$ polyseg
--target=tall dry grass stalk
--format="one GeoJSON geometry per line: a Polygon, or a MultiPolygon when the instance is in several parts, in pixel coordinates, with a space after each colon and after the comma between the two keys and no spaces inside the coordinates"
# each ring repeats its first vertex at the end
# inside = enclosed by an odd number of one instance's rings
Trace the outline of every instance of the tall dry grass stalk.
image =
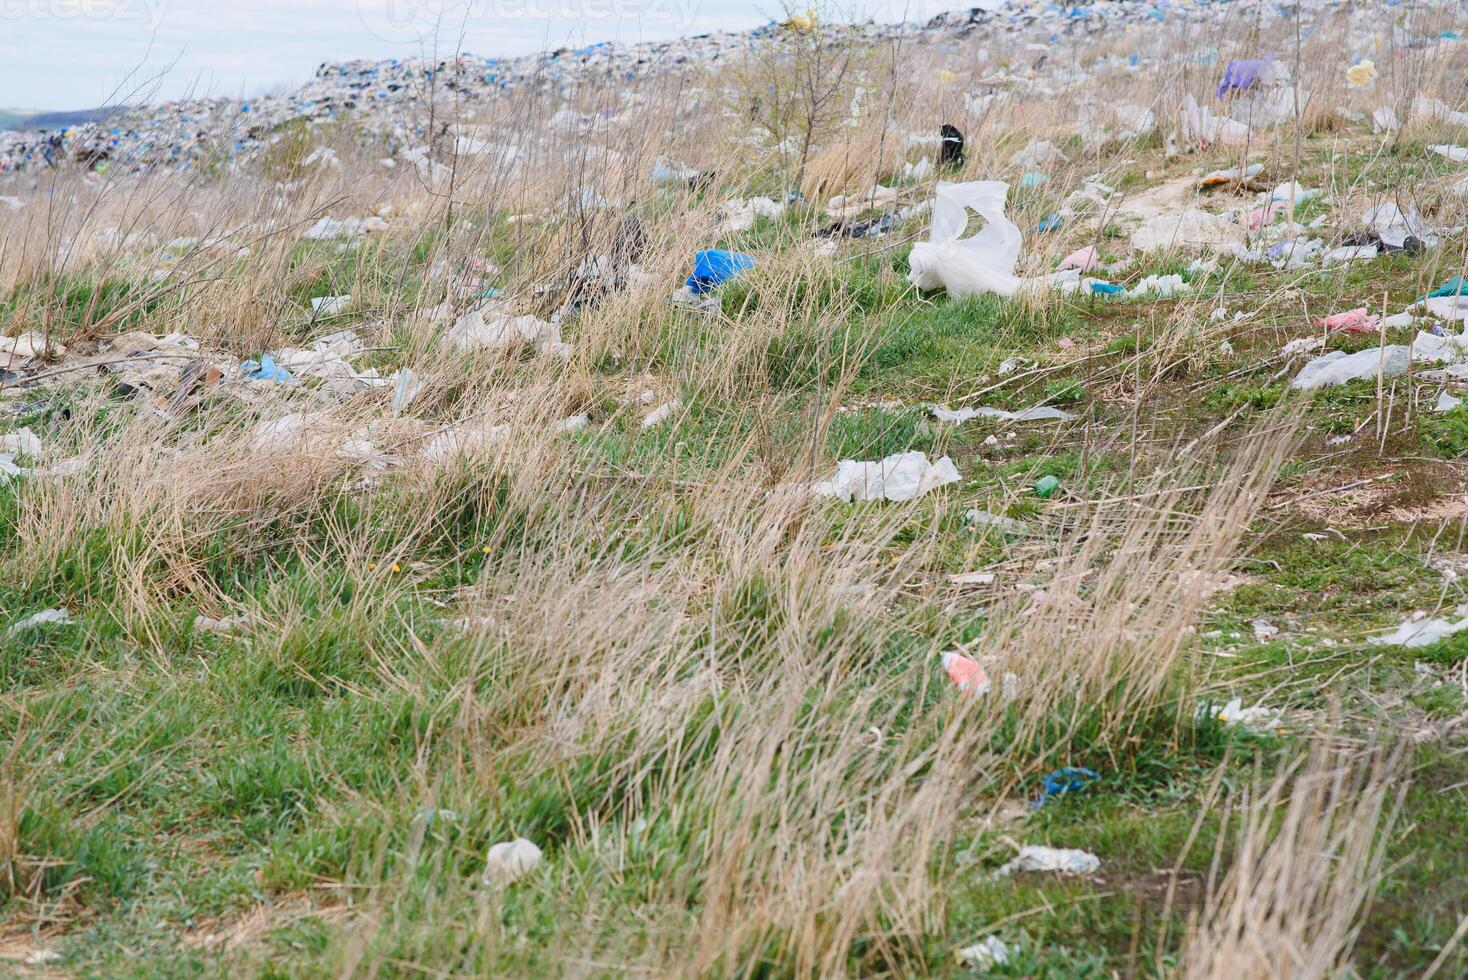
{"type": "Polygon", "coordinates": [[[1229,806],[1208,898],[1187,940],[1181,975],[1191,978],[1295,978],[1303,980],[1351,976],[1350,957],[1375,889],[1385,873],[1385,848],[1406,790],[1402,777],[1403,749],[1336,744],[1327,736],[1313,741],[1307,754],[1285,766],[1273,779],[1245,789],[1229,806]],[[1224,847],[1233,854],[1227,865],[1221,867],[1224,847]]]}

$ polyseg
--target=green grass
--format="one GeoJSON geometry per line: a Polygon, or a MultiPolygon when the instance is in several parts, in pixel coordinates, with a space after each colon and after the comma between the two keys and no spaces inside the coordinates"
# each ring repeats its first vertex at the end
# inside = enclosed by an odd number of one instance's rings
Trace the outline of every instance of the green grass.
{"type": "MultiPolygon", "coordinates": [[[[166,496],[113,514],[80,506],[126,495],[127,484],[98,478],[64,511],[41,475],[0,483],[0,825],[15,833],[16,854],[0,853],[0,939],[43,933],[74,976],[336,976],[369,962],[390,976],[665,973],[693,962],[711,931],[736,932],[705,972],[786,977],[870,880],[877,893],[824,972],[895,976],[956,974],[954,950],[995,933],[1015,950],[998,977],[1164,976],[1178,968],[1190,916],[1203,909],[1212,862],[1236,856],[1214,788],[1237,795],[1276,773],[1315,735],[1407,738],[1411,776],[1353,964],[1365,978],[1423,973],[1468,910],[1460,669],[1468,657],[1468,631],[1418,650],[1371,643],[1415,611],[1453,612],[1466,597],[1446,568],[1464,557],[1457,519],[1403,522],[1392,511],[1461,494],[1455,463],[1468,455],[1468,414],[1402,410],[1384,444],[1369,421],[1381,404],[1374,381],[1294,395],[1275,352],[1319,316],[1367,302],[1407,303],[1438,275],[1434,256],[1397,256],[1302,277],[1260,264],[1194,281],[1255,316],[1235,327],[1166,301],[951,299],[907,284],[909,243],[926,220],[818,260],[800,251],[821,215],[805,204],[720,243],[757,254],[760,266],[723,289],[714,316],[657,303],[624,315],[592,351],[598,310],[563,324],[581,360],[446,358],[399,316],[432,291],[431,263],[450,245],[533,279],[542,256],[521,246],[521,207],[471,200],[459,212],[340,250],[332,243],[293,244],[268,298],[268,350],[314,338],[310,298],[352,291],[352,313],[331,323],[374,337],[368,366],[435,365],[427,412],[435,423],[502,408],[498,395],[544,397],[532,384],[567,381],[595,422],[585,430],[422,474],[333,469],[303,491],[267,453],[252,457],[253,497],[221,466],[185,504],[166,496]],[[1126,681],[1085,700],[1059,693],[1033,718],[996,686],[972,710],[941,670],[938,653],[978,642],[1064,592],[1049,581],[1083,545],[1115,558],[1111,521],[1167,520],[1163,549],[1179,539],[1192,498],[1162,513],[1153,481],[1216,485],[1251,427],[1278,424],[1286,409],[1301,411],[1303,436],[1225,566],[1244,579],[1212,596],[1147,707],[1118,720],[1126,681]],[[846,459],[874,460],[910,450],[954,459],[963,479],[910,504],[810,502],[799,485],[846,459]],[[1088,849],[1104,862],[1096,878],[992,875],[1024,843],[1088,849]],[[519,835],[545,850],[544,865],[501,892],[478,883],[490,845],[519,835]],[[933,404],[1068,408],[1075,422],[936,424],[933,404]],[[1300,507],[1320,490],[1383,474],[1384,501],[1327,522],[1300,507]],[[1284,710],[1282,732],[1230,728],[1198,709],[1235,698],[1284,710]],[[1091,766],[1102,776],[1082,792],[1029,809],[1048,770],[1091,766]],[[195,629],[195,615],[249,612],[258,624],[231,636],[195,629]],[[972,507],[1028,522],[1025,535],[978,529],[963,518],[972,507]],[[674,420],[644,429],[646,388],[684,404],[674,420]],[[59,605],[74,622],[5,633],[21,617],[59,605]],[[1000,788],[1023,813],[989,826],[1000,788]],[[260,920],[233,946],[201,941],[260,920]],[[985,571],[994,583],[957,585],[948,576],[985,571]],[[1042,500],[1030,488],[1049,475],[1062,489],[1042,500]],[[796,868],[822,876],[782,890],[796,868]],[[919,818],[940,810],[936,841],[919,818]]],[[[107,379],[79,374],[27,392],[3,429],[32,426],[49,447],[117,446],[146,404],[107,398],[107,379]]],[[[16,320],[43,306],[66,331],[83,330],[147,294],[141,279],[85,271],[27,279],[0,306],[16,320]]],[[[237,445],[269,396],[248,388],[147,436],[165,453],[237,445]]],[[[1369,175],[1382,188],[1450,174],[1416,139],[1395,142],[1369,175]]],[[[1167,162],[1158,134],[1138,146],[1119,183],[1145,190],[1151,168],[1227,165],[1222,151],[1167,162]]],[[[209,311],[169,298],[131,308],[115,328],[165,332],[209,311]]],[[[1323,185],[1329,168],[1376,158],[1310,135],[1302,183],[1323,185]]],[[[708,195],[665,191],[633,207],[651,224],[715,205],[708,195]]],[[[297,177],[310,132],[293,124],[263,166],[273,178],[297,177]]],[[[1065,201],[1060,179],[1017,195],[1012,212],[1025,229],[1065,201]]],[[[374,439],[411,448],[416,433],[375,416],[370,394],[348,406],[374,439]]],[[[782,197],[788,180],[765,172],[730,175],[734,185],[782,197]]],[[[1055,642],[1057,677],[1097,639],[1084,633],[1055,642]]],[[[1187,257],[1138,263],[1118,279],[1185,271],[1187,257]]],[[[1337,335],[1329,349],[1365,350],[1379,337],[1337,335]]],[[[1127,232],[1111,225],[1100,236],[1120,256],[1127,232]]],[[[291,394],[309,407],[325,395],[315,383],[291,394]]],[[[1001,159],[1026,142],[1000,132],[1001,159]]],[[[1089,573],[1072,601],[1095,598],[1089,573]]],[[[1461,948],[1441,976],[1467,969],[1461,948]]],[[[1073,159],[1096,151],[1059,139],[1073,159]]]]}

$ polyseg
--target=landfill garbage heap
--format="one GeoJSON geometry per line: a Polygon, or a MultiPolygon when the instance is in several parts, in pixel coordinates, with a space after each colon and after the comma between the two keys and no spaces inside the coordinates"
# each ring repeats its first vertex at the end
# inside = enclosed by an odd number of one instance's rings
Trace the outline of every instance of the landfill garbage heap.
{"type": "MultiPolygon", "coordinates": [[[[627,45],[609,42],[509,58],[462,54],[446,59],[358,60],[322,63],[312,80],[294,91],[243,99],[205,98],[121,108],[98,122],[59,129],[0,133],[0,173],[22,173],[72,162],[105,171],[119,167],[132,171],[186,170],[245,160],[276,140],[282,128],[293,122],[319,123],[348,115],[366,131],[403,142],[428,140],[425,104],[452,104],[460,113],[492,98],[529,90],[565,96],[582,84],[627,81],[713,68],[730,61],[783,26],[774,22],[750,31],[709,33],[680,39],[627,45]]],[[[1282,16],[1274,5],[1252,1],[1131,3],[1082,0],[1064,7],[1039,2],[996,4],[943,13],[923,23],[863,23],[832,28],[842,43],[902,40],[907,44],[942,45],[961,39],[991,36],[1011,41],[1022,35],[1037,53],[1032,71],[1046,72],[1047,47],[1071,39],[1113,37],[1117,30],[1193,21],[1216,21],[1241,8],[1259,7],[1267,19],[1282,16]]]]}

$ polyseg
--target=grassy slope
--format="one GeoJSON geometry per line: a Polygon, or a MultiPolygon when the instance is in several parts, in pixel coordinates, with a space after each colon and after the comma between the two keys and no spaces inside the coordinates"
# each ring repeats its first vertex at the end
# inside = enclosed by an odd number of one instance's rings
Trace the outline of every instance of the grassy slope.
{"type": "MultiPolygon", "coordinates": [[[[86,536],[68,554],[0,585],[0,608],[19,612],[62,603],[79,612],[74,625],[0,638],[0,725],[25,773],[24,851],[52,858],[41,893],[68,969],[102,976],[333,975],[361,949],[454,972],[563,972],[565,945],[551,957],[541,944],[574,920],[585,944],[578,968],[601,973],[676,944],[700,912],[666,900],[671,855],[693,852],[672,792],[662,813],[608,804],[605,767],[618,753],[572,759],[552,771],[517,771],[513,717],[487,718],[472,738],[503,742],[496,771],[476,772],[446,762],[464,747],[430,737],[455,726],[460,684],[495,687],[494,657],[445,625],[438,603],[462,586],[493,579],[503,548],[534,549],[538,529],[496,509],[494,492],[467,484],[461,523],[389,570],[414,502],[368,508],[347,497],[305,526],[280,527],[306,546],[274,555],[223,537],[206,551],[199,572],[257,608],[293,610],[279,634],[257,642],[193,632],[193,605],[149,609],[146,646],[114,618],[127,583],[114,576],[119,553],[146,554],[148,529],[125,541],[86,536]],[[487,845],[516,832],[540,841],[552,860],[499,903],[469,894],[487,845]],[[341,550],[346,539],[386,557],[369,575],[341,550]],[[22,727],[13,696],[40,686],[22,727]],[[609,821],[601,833],[578,822],[586,813],[609,821]]],[[[852,332],[870,347],[848,401],[895,403],[841,414],[824,437],[829,456],[868,459],[911,448],[954,456],[966,481],[915,506],[887,545],[896,556],[909,536],[937,535],[943,567],[914,577],[915,591],[937,589],[940,575],[1014,557],[1023,545],[976,538],[954,515],[969,506],[1007,506],[1015,517],[1047,521],[1064,500],[1106,493],[1128,464],[1109,439],[1135,425],[1129,378],[1168,317],[1169,303],[1076,301],[1035,315],[993,299],[947,302],[903,290],[904,249],[869,259],[851,274],[852,332]],[[1053,369],[985,401],[1018,408],[1046,398],[1084,414],[1078,424],[933,426],[921,406],[962,395],[1015,355],[1053,369]],[[1023,485],[1045,473],[1061,476],[1065,494],[1051,503],[1023,497],[1023,485]]],[[[1415,730],[1465,711],[1459,687],[1419,675],[1414,663],[1459,668],[1468,642],[1408,652],[1365,646],[1362,637],[1436,601],[1443,581],[1425,557],[1458,554],[1457,532],[1393,512],[1461,490],[1468,419],[1413,410],[1395,420],[1383,444],[1364,436],[1339,449],[1325,439],[1360,428],[1379,407],[1375,384],[1362,383],[1306,397],[1309,432],[1236,569],[1248,578],[1210,610],[1196,664],[1219,696],[1266,697],[1308,730],[1338,697],[1353,722],[1415,730]],[[1297,505],[1307,494],[1361,478],[1380,474],[1386,490],[1363,510],[1324,515],[1297,505]],[[1258,641],[1249,624],[1262,618],[1281,628],[1278,639],[1258,641]]],[[[1204,729],[1191,745],[1143,744],[1118,767],[1080,747],[1068,762],[1097,765],[1105,776],[1094,790],[988,831],[977,809],[946,855],[962,872],[919,947],[884,942],[881,921],[851,946],[851,969],[949,972],[953,950],[996,927],[1026,945],[1006,975],[1074,977],[1168,968],[1218,841],[1216,820],[1194,824],[1212,774],[1242,784],[1255,762],[1269,769],[1287,739],[1204,729]],[[1009,855],[1005,838],[1087,848],[1104,857],[1100,879],[994,881],[985,873],[1009,855]]],[[[1418,973],[1468,910],[1461,740],[1447,734],[1416,753],[1413,786],[1390,845],[1391,875],[1369,916],[1356,962],[1366,976],[1418,973]]],[[[1248,325],[1196,339],[1176,365],[1151,373],[1143,452],[1163,453],[1236,411],[1241,430],[1285,396],[1273,332],[1248,325]]],[[[610,467],[690,480],[716,472],[753,423],[744,407],[707,396],[675,428],[645,433],[633,418],[578,438],[610,467]]],[[[1430,275],[1429,259],[1395,258],[1316,277],[1302,298],[1312,316],[1385,291],[1403,301],[1430,275]]],[[[820,361],[795,329],[767,352],[757,390],[795,421],[809,408],[820,361]]],[[[1278,273],[1252,270],[1247,279],[1215,282],[1221,304],[1299,318],[1299,297],[1277,298],[1278,273]]],[[[656,361],[672,366],[720,344],[694,318],[672,313],[656,361]]],[[[636,523],[640,503],[630,491],[611,506],[629,530],[586,545],[591,556],[683,533],[636,523]]],[[[905,625],[955,643],[981,630],[983,602],[968,602],[950,618],[905,625]]],[[[799,453],[810,436],[794,421],[764,435],[777,452],[799,453]]],[[[724,296],[731,315],[761,302],[758,279],[724,296]]],[[[20,928],[38,908],[15,900],[3,914],[20,928]]],[[[0,489],[0,515],[16,510],[14,484],[0,489]]],[[[748,594],[750,624],[775,612],[748,594]]],[[[882,528],[882,518],[858,509],[848,521],[882,528]]],[[[876,642],[900,654],[904,628],[876,642]]],[[[46,428],[45,410],[21,420],[46,428]]]]}

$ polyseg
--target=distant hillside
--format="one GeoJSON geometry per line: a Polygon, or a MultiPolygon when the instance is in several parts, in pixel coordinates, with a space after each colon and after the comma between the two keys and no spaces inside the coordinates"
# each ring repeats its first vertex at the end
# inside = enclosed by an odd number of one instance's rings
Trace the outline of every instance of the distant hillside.
{"type": "Polygon", "coordinates": [[[116,112],[122,111],[121,107],[106,107],[82,110],[45,112],[34,114],[25,114],[12,110],[0,110],[0,131],[20,129],[52,129],[85,124],[103,119],[116,112]]]}

